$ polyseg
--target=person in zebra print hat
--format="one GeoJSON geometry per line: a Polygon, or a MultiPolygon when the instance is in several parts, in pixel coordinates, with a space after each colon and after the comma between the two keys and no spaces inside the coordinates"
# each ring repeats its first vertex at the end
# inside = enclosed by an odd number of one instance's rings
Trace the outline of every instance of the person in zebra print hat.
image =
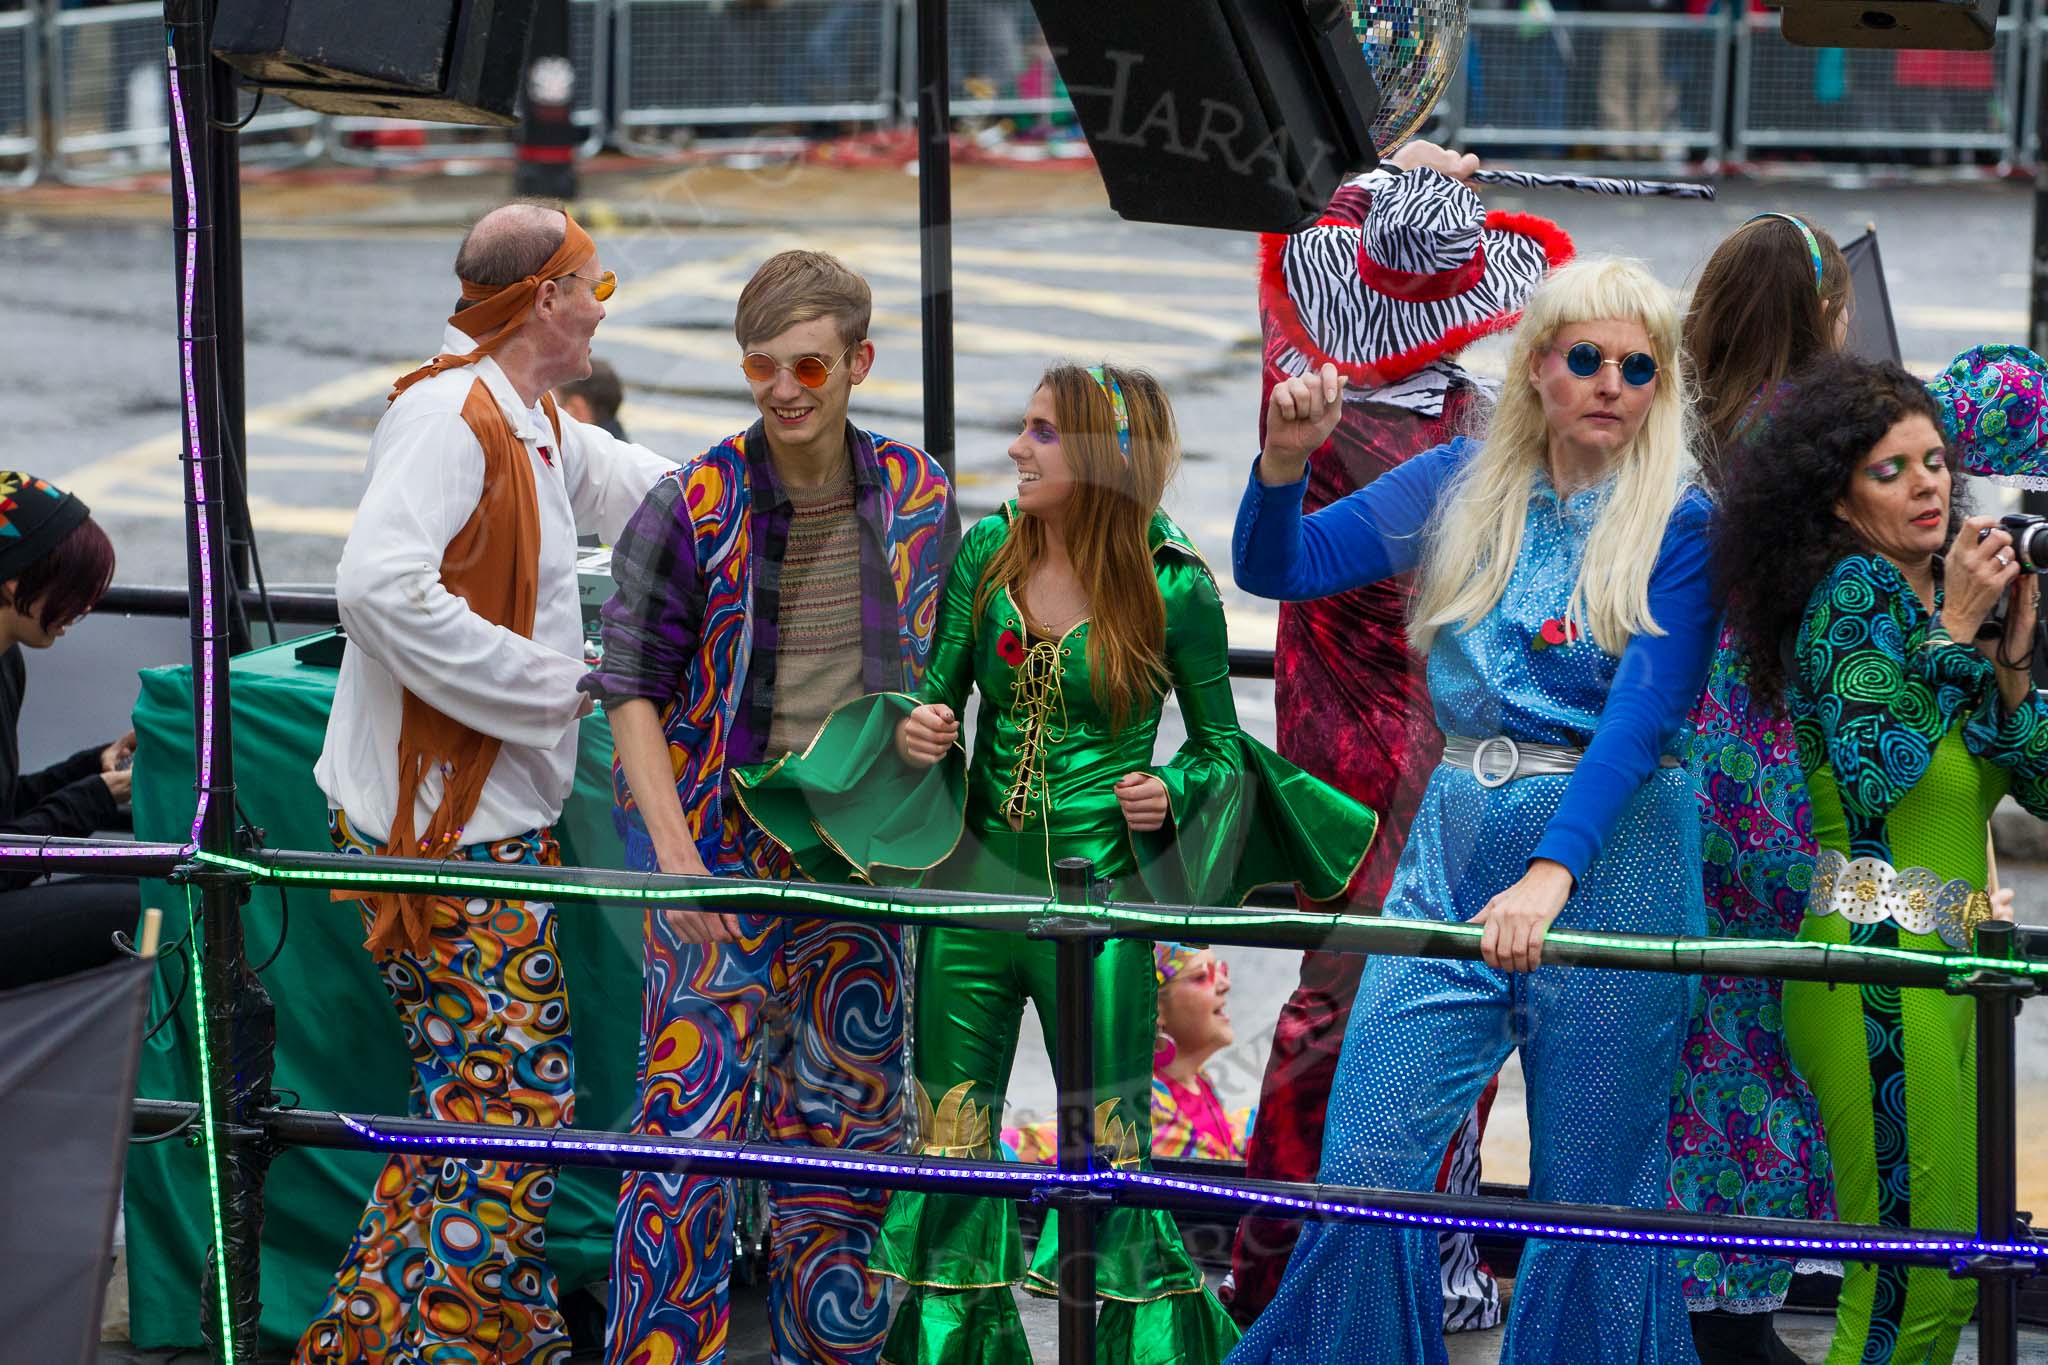
{"type": "MultiPolygon", "coordinates": [[[[1311,459],[1305,511],[1335,502],[1415,455],[1469,430],[1491,405],[1486,386],[1456,363],[1459,350],[1482,336],[1508,329],[1548,269],[1572,257],[1572,243],[1557,225],[1541,218],[1488,211],[1467,182],[1479,160],[1414,140],[1339,192],[1316,227],[1262,243],[1261,311],[1266,340],[1261,412],[1274,386],[1333,361],[1348,381],[1345,414],[1332,440],[1311,459]]],[[[1413,586],[1406,575],[1319,601],[1281,604],[1275,667],[1279,749],[1291,760],[1384,814],[1378,842],[1348,890],[1358,913],[1377,913],[1405,842],[1408,824],[1442,749],[1418,662],[1408,650],[1404,626],[1413,586]]],[[[1304,954],[1299,985],[1281,1010],[1247,1153],[1249,1175],[1312,1182],[1321,1160],[1323,1116],[1364,957],[1312,951],[1304,954]]],[[[1241,1224],[1233,1256],[1231,1312],[1248,1325],[1272,1298],[1298,1234],[1299,1223],[1252,1216],[1241,1224]]],[[[1445,1330],[1479,1330],[1501,1322],[1499,1290],[1468,1234],[1448,1234],[1441,1241],[1445,1330]]],[[[1494,1091],[1490,1086],[1457,1132],[1445,1157],[1438,1188],[1477,1193],[1480,1137],[1494,1091]]]]}

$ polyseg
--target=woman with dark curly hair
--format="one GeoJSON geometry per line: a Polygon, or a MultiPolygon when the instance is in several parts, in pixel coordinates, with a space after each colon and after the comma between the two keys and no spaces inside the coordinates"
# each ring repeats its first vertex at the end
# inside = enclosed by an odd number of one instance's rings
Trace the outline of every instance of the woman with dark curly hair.
{"type": "MultiPolygon", "coordinates": [[[[2001,911],[1986,894],[1986,828],[1991,810],[2008,790],[2034,813],[2048,816],[2048,709],[2033,689],[2023,652],[2034,631],[2039,580],[2021,575],[2007,536],[1989,516],[1963,519],[1934,401],[1920,382],[1897,366],[1835,356],[1813,367],[1771,405],[1761,439],[1770,458],[1738,462],[1728,473],[1715,548],[1716,576],[1728,599],[1728,622],[1751,662],[1750,689],[1765,706],[1781,699],[1794,718],[1819,851],[1800,939],[1825,943],[1894,946],[1940,952],[1967,949],[1975,924],[2001,911]],[[1977,639],[1999,599],[2007,600],[2004,643],[1977,639]]],[[[1969,1002],[1937,992],[1785,982],[1783,1009],[1791,1057],[1818,1097],[1831,1148],[1840,1214],[1847,1221],[1924,1229],[1971,1228],[1974,1217],[1974,1053],[1969,1002]]],[[[1938,1269],[1856,1264],[1846,1275],[1829,1363],[1951,1360],[1976,1289],[1938,1269]]]]}
{"type": "MultiPolygon", "coordinates": [[[[1829,1158],[1816,1101],[1788,1054],[1782,1026],[1781,982],[1773,978],[1707,974],[1696,997],[1670,1100],[1668,1207],[1687,1212],[1831,1220],[1836,1210],[1829,1158]]],[[[1795,372],[1838,349],[1846,333],[1852,298],[1848,264],[1826,231],[1788,213],[1758,214],[1723,240],[1703,267],[1684,322],[1683,342],[1697,381],[1695,411],[1703,431],[1699,476],[1716,493],[1737,461],[1770,460],[1769,449],[1745,438],[1764,403],[1795,372]]],[[[1701,826],[1707,932],[1714,936],[1785,942],[1798,934],[1816,852],[1810,807],[1791,718],[1780,705],[1762,705],[1748,684],[1748,658],[1725,630],[1691,720],[1691,755],[1701,826]]],[[[1798,1263],[1788,1258],[1689,1247],[1677,1253],[1695,1342],[1704,1365],[1799,1365],[1775,1333],[1771,1316],[1784,1302],[1798,1263]]]]}

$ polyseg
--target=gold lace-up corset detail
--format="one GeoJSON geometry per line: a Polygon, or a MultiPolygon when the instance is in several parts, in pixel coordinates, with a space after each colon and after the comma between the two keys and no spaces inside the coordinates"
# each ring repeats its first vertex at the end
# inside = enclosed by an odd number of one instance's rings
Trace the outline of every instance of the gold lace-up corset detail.
{"type": "Polygon", "coordinates": [[[1033,815],[1043,816],[1050,797],[1045,764],[1048,748],[1066,739],[1066,720],[1064,698],[1060,679],[1062,650],[1059,639],[1031,638],[1023,660],[1017,668],[1009,707],[1017,720],[1019,735],[1018,749],[1001,809],[1012,830],[1022,830],[1033,815]]]}

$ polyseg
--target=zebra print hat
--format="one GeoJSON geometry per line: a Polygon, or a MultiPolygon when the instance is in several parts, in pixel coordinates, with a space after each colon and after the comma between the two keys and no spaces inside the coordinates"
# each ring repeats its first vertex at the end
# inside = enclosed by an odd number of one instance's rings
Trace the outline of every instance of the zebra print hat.
{"type": "Polygon", "coordinates": [[[1373,390],[1402,380],[1486,335],[1512,328],[1525,302],[1549,271],[1573,258],[1573,242],[1556,223],[1532,215],[1486,211],[1472,188],[1435,170],[1419,168],[1400,172],[1376,172],[1344,189],[1319,224],[1291,235],[1269,234],[1262,241],[1261,303],[1283,340],[1302,359],[1300,373],[1333,361],[1353,386],[1373,390]]]}

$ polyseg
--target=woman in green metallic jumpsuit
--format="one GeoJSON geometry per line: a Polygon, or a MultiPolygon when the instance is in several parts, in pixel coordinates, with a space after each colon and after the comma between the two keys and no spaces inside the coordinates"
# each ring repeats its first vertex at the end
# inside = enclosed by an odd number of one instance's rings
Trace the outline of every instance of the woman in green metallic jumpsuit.
{"type": "MultiPolygon", "coordinates": [[[[1373,813],[1287,763],[1239,730],[1229,683],[1224,615],[1214,580],[1183,532],[1157,509],[1180,455],[1170,406],[1151,376],[1110,367],[1049,369],[1008,452],[1019,469],[1018,498],[968,532],[941,602],[930,663],[917,696],[871,695],[836,711],[808,752],[738,775],[740,797],[754,820],[820,880],[902,881],[1036,899],[1051,894],[1052,866],[1063,857],[1089,858],[1116,898],[1235,905],[1260,884],[1295,881],[1316,899],[1340,895],[1373,836],[1373,813]],[[1166,688],[1178,697],[1188,739],[1167,763],[1152,762],[1166,688]],[[981,692],[972,759],[961,774],[958,716],[971,687],[981,692]]],[[[1026,999],[1034,1001],[1052,1051],[1053,945],[959,924],[923,929],[918,943],[913,1037],[922,1152],[985,1159],[999,1125],[1026,999]]],[[[1031,1359],[1010,1287],[1056,1293],[1051,1219],[1028,1269],[1010,1202],[899,1191],[893,1197],[871,1268],[910,1285],[882,1356],[895,1365],[1021,1365],[1031,1359]]],[[[1219,1362],[1238,1336],[1162,1211],[1115,1208],[1098,1225],[1099,1358],[1120,1365],[1219,1362]]],[[[1156,1000],[1150,944],[1115,939],[1096,958],[1096,1137],[1123,1165],[1146,1163],[1156,1000]]]]}

